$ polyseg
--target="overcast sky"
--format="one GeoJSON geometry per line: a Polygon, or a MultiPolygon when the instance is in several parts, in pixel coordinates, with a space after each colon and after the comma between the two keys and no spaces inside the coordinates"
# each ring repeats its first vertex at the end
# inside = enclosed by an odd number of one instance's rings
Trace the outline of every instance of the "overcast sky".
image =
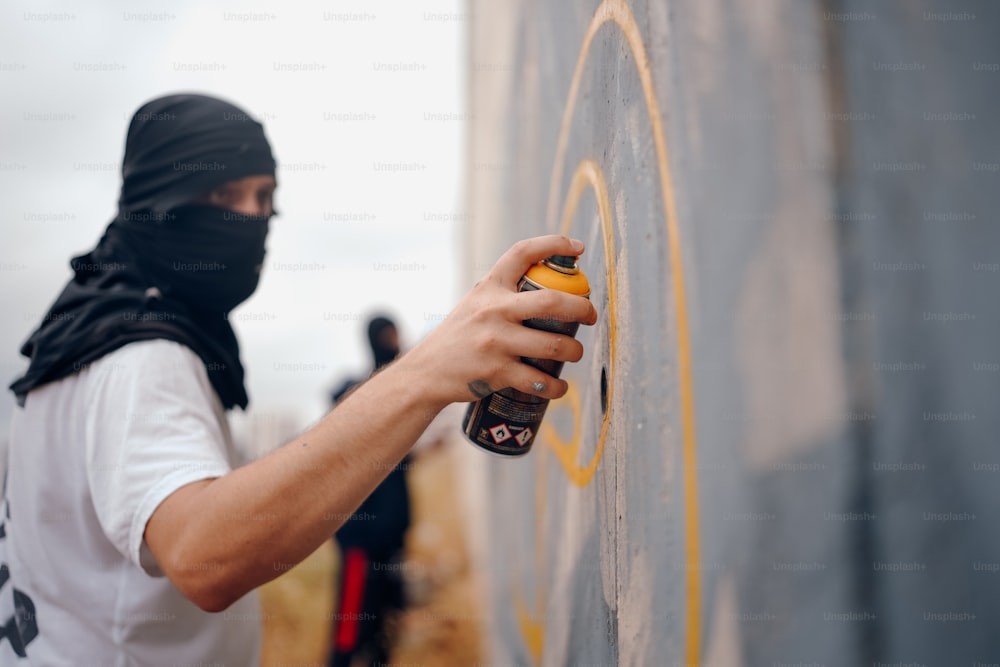
{"type": "MultiPolygon", "coordinates": [[[[362,372],[369,362],[362,331],[366,317],[378,308],[398,317],[405,343],[412,344],[446,314],[460,292],[455,269],[462,201],[465,123],[465,7],[457,1],[419,0],[384,2],[240,2],[91,3],[6,0],[0,7],[0,175],[5,215],[0,230],[0,302],[4,315],[0,341],[0,374],[5,386],[27,366],[17,350],[70,276],[68,258],[92,247],[115,212],[125,131],[133,110],[151,97],[175,91],[199,91],[226,97],[262,120],[279,163],[277,206],[282,214],[272,222],[264,273],[257,293],[234,313],[253,410],[295,410],[303,420],[313,419],[325,408],[325,392],[342,374],[362,372]]],[[[5,440],[13,399],[7,390],[0,405],[0,426],[5,440]]]]}

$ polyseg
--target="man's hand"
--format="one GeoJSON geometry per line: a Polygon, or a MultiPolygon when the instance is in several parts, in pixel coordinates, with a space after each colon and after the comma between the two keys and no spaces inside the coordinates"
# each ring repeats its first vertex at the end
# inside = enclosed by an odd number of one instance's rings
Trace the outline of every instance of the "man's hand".
{"type": "Polygon", "coordinates": [[[517,243],[501,257],[489,273],[480,280],[434,332],[396,363],[432,375],[434,383],[426,388],[442,406],[452,402],[475,400],[507,386],[547,398],[558,398],[567,391],[566,383],[522,362],[521,357],[528,357],[575,362],[583,356],[583,346],[573,338],[565,335],[536,330],[523,326],[522,321],[531,318],[547,318],[593,325],[597,319],[596,309],[587,298],[549,289],[518,293],[517,284],[522,275],[534,264],[552,255],[580,255],[584,250],[583,242],[554,235],[529,239],[517,243]],[[545,387],[540,391],[535,389],[536,383],[545,387]]]}

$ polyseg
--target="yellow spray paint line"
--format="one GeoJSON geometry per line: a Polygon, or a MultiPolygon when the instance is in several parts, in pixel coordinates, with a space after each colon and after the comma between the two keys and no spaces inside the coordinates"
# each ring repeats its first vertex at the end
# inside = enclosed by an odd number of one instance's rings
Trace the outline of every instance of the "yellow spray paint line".
{"type": "Polygon", "coordinates": [[[615,361],[617,357],[617,284],[612,213],[605,178],[598,164],[592,160],[585,160],[579,164],[571,182],[564,207],[561,233],[569,233],[581,197],[588,187],[592,188],[596,197],[604,245],[605,267],[608,290],[609,366],[606,403],[609,407],[603,417],[601,429],[594,455],[586,465],[580,465],[579,459],[582,443],[582,406],[578,384],[570,378],[567,394],[559,401],[551,405],[552,411],[568,407],[572,414],[572,434],[569,440],[563,440],[549,421],[542,423],[538,437],[541,446],[538,451],[536,485],[536,594],[534,615],[529,610],[520,591],[515,589],[514,604],[520,632],[530,655],[539,665],[544,647],[544,622],[537,619],[544,614],[546,585],[542,577],[546,560],[546,541],[548,514],[546,510],[545,476],[546,452],[551,450],[570,481],[578,487],[586,487],[592,480],[602,457],[608,432],[615,381],[615,361]]]}
{"type": "MultiPolygon", "coordinates": [[[[547,547],[545,537],[547,525],[545,468],[546,464],[546,447],[537,447],[535,454],[535,504],[536,510],[534,542],[534,561],[536,573],[535,586],[535,613],[530,609],[520,586],[513,585],[513,601],[519,630],[528,652],[536,665],[540,665],[544,647],[544,621],[540,620],[545,611],[545,587],[542,581],[543,569],[541,565],[546,562],[547,547]]],[[[518,553],[514,557],[520,562],[524,554],[518,553]]],[[[541,432],[537,437],[537,441],[541,442],[543,438],[541,432]]]]}
{"type": "MultiPolygon", "coordinates": [[[[539,447],[535,463],[536,477],[536,494],[535,503],[537,515],[535,522],[535,609],[538,614],[545,614],[546,588],[543,583],[545,571],[542,564],[547,562],[547,542],[546,537],[550,518],[547,508],[547,477],[545,473],[547,464],[548,454],[545,447],[539,447]]],[[[532,656],[540,663],[544,647],[544,620],[532,624],[533,633],[528,636],[528,648],[532,656]]]]}
{"type": "MultiPolygon", "coordinates": [[[[539,435],[541,458],[550,448],[570,482],[581,488],[590,484],[602,459],[609,427],[615,380],[615,361],[617,357],[617,280],[612,213],[605,178],[599,165],[594,160],[584,160],[578,165],[570,185],[563,211],[561,233],[566,234],[570,231],[580,199],[589,186],[593,189],[597,202],[604,246],[605,267],[608,290],[608,337],[609,353],[606,403],[608,408],[605,412],[596,448],[591,460],[585,465],[578,463],[582,444],[582,406],[579,385],[570,378],[567,394],[558,402],[552,404],[553,409],[568,407],[572,414],[572,434],[569,440],[563,440],[549,421],[542,423],[539,435]]],[[[536,522],[536,616],[532,616],[519,595],[515,600],[520,630],[529,652],[536,664],[540,664],[544,648],[544,622],[537,619],[544,613],[546,586],[542,576],[546,559],[545,537],[547,530],[537,528],[547,524],[545,485],[545,457],[537,460],[536,507],[540,518],[536,522]]]]}
{"type": "Polygon", "coordinates": [[[609,358],[609,371],[607,379],[607,404],[609,408],[604,414],[595,452],[589,463],[580,466],[579,457],[582,445],[582,408],[579,389],[573,381],[565,399],[573,413],[573,433],[569,441],[563,440],[549,422],[543,422],[541,427],[548,435],[543,441],[551,447],[569,480],[578,487],[585,487],[592,481],[604,451],[610,420],[617,352],[617,280],[612,213],[605,178],[599,165],[594,160],[584,160],[578,165],[571,181],[563,211],[560,233],[569,234],[581,196],[588,187],[592,188],[596,197],[604,247],[606,280],[608,288],[609,358]]]}
{"type": "Polygon", "coordinates": [[[540,664],[544,646],[544,623],[537,620],[528,607],[520,590],[515,588],[514,602],[519,631],[527,649],[535,664],[540,664]]]}
{"type": "Polygon", "coordinates": [[[585,35],[572,80],[560,131],[550,185],[547,213],[548,227],[554,226],[557,214],[558,192],[563,173],[573,114],[587,57],[597,31],[610,21],[618,26],[624,35],[632,53],[643,91],[654,139],[668,240],[677,324],[677,350],[681,408],[686,560],[686,665],[700,665],[701,615],[700,547],[694,397],[690,355],[690,344],[685,285],[675,200],[666,141],[648,56],[641,33],[626,0],[604,0],[595,13],[585,35]]]}
{"type": "Polygon", "coordinates": [[[541,429],[536,438],[537,444],[535,456],[535,498],[534,545],[535,589],[534,612],[528,605],[520,586],[514,584],[514,609],[519,631],[528,653],[536,667],[540,665],[544,651],[546,592],[547,588],[544,579],[545,566],[547,555],[547,543],[546,538],[548,523],[546,480],[546,437],[552,435],[541,429]]]}
{"type": "MultiPolygon", "coordinates": [[[[535,665],[540,665],[544,649],[544,616],[546,604],[546,587],[544,579],[544,565],[547,561],[547,543],[546,539],[549,515],[547,511],[546,472],[548,447],[545,446],[547,437],[551,437],[551,433],[540,431],[536,439],[540,446],[536,448],[535,459],[535,504],[536,512],[534,525],[535,529],[534,540],[535,589],[534,612],[530,609],[519,586],[514,585],[514,599],[515,613],[520,633],[526,648],[535,665]]],[[[559,403],[552,403],[554,408],[559,403]]]]}

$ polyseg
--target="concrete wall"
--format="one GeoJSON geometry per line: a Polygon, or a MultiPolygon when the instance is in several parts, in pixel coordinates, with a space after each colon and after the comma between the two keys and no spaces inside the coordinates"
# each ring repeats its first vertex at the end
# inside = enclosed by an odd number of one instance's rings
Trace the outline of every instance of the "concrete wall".
{"type": "Polygon", "coordinates": [[[994,531],[997,503],[996,400],[1000,374],[995,298],[999,272],[974,267],[998,261],[997,170],[975,169],[972,162],[997,163],[997,124],[926,121],[923,112],[968,112],[983,120],[995,114],[998,74],[971,65],[998,62],[996,9],[985,3],[969,10],[974,20],[934,20],[934,12],[957,10],[900,0],[871,9],[866,3],[708,0],[470,3],[470,169],[466,273],[471,281],[516,239],[561,230],[589,243],[583,261],[602,320],[580,334],[588,355],[564,371],[571,393],[552,407],[531,456],[499,462],[469,448],[467,480],[489,605],[495,664],[752,665],[791,664],[851,665],[903,661],[926,665],[1000,659],[1000,645],[986,630],[998,621],[996,570],[1000,550],[994,531]],[[927,66],[916,72],[876,64],[912,62],[927,66]],[[959,224],[926,211],[974,215],[959,224]],[[923,164],[918,171],[883,166],[907,162],[923,164]]]}
{"type": "MultiPolygon", "coordinates": [[[[1000,496],[997,398],[1000,394],[1000,308],[996,299],[1000,282],[1000,124],[997,119],[1000,84],[1000,4],[988,2],[920,2],[890,2],[879,8],[877,20],[844,22],[833,45],[842,63],[835,86],[837,110],[867,121],[842,123],[839,128],[838,217],[850,221],[840,226],[845,307],[875,318],[846,324],[855,409],[875,416],[852,435],[864,465],[856,472],[856,484],[875,519],[868,528],[859,570],[866,603],[878,617],[866,639],[873,660],[918,662],[929,665],[1000,663],[1000,532],[1000,496]]],[[[866,11],[866,2],[837,2],[837,11],[857,14],[866,11]]]]}

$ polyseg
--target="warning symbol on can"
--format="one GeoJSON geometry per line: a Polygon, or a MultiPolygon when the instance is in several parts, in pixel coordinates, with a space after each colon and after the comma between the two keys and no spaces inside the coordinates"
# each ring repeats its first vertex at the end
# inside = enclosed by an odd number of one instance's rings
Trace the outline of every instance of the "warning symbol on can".
{"type": "Polygon", "coordinates": [[[530,428],[524,428],[521,432],[514,436],[519,445],[523,447],[531,440],[533,433],[530,428]]]}
{"type": "Polygon", "coordinates": [[[508,427],[506,424],[500,424],[488,430],[496,444],[499,444],[511,438],[512,436],[508,427]]]}

